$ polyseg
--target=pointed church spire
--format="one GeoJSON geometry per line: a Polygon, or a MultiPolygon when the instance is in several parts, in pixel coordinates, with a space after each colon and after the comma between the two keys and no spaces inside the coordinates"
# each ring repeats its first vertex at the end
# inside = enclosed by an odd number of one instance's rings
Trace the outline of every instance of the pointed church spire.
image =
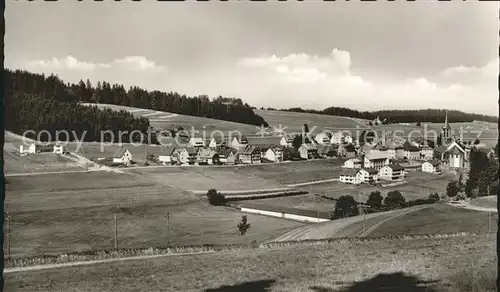
{"type": "Polygon", "coordinates": [[[447,128],[445,129],[449,128],[448,120],[447,109],[445,112],[445,121],[444,128],[447,128]]]}

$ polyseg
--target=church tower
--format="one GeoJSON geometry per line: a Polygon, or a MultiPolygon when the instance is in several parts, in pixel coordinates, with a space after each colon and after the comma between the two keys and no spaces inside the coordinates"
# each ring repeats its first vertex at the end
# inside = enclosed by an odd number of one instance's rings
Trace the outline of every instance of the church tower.
{"type": "Polygon", "coordinates": [[[452,139],[451,134],[451,127],[449,126],[447,112],[446,110],[445,117],[445,123],[442,129],[442,144],[444,144],[445,145],[450,143],[452,139]]]}

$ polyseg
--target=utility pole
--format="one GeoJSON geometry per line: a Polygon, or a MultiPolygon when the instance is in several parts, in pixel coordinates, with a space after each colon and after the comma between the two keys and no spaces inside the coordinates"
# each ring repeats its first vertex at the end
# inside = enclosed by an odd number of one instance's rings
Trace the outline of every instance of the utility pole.
{"type": "Polygon", "coordinates": [[[167,217],[166,215],[167,223],[167,246],[170,246],[170,227],[169,212],[167,212],[167,217]]]}
{"type": "Polygon", "coordinates": [[[11,216],[9,212],[6,212],[7,226],[6,238],[7,252],[7,259],[9,259],[11,258],[10,243],[11,225],[11,216]]]}
{"type": "Polygon", "coordinates": [[[115,212],[114,217],[114,249],[116,250],[118,246],[117,237],[118,237],[117,224],[117,216],[115,212]]]}
{"type": "Polygon", "coordinates": [[[491,212],[488,212],[488,221],[489,233],[491,233],[491,212]]]}

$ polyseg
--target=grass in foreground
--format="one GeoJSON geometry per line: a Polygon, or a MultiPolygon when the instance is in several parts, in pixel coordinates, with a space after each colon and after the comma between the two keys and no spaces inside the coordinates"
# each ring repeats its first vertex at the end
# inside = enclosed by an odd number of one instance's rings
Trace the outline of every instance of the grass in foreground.
{"type": "Polygon", "coordinates": [[[494,282],[491,278],[496,272],[496,263],[490,260],[495,257],[495,238],[492,234],[471,236],[394,239],[387,238],[367,240],[338,240],[331,242],[297,243],[278,245],[254,249],[237,249],[205,254],[167,257],[138,261],[117,262],[97,265],[14,273],[5,275],[5,286],[8,291],[202,291],[341,291],[347,292],[366,291],[439,291],[470,292],[471,285],[481,288],[475,292],[494,291],[494,282]],[[468,280],[462,275],[465,269],[469,271],[468,280]],[[484,269],[493,269],[494,273],[486,273],[484,269]]]}

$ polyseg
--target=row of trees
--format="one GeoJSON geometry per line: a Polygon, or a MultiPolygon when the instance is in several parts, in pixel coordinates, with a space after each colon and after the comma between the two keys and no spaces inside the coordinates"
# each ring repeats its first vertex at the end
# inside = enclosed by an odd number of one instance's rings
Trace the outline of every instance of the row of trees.
{"type": "Polygon", "coordinates": [[[48,134],[39,135],[40,140],[45,141],[53,141],[57,139],[73,141],[75,140],[92,141],[101,141],[101,134],[105,141],[119,142],[120,130],[122,134],[122,142],[141,142],[141,133],[146,134],[149,127],[149,121],[144,118],[136,118],[131,114],[125,111],[121,111],[103,110],[96,107],[90,107],[79,105],[73,102],[62,102],[57,100],[34,94],[22,93],[8,94],[5,100],[5,125],[6,129],[16,133],[22,134],[26,131],[35,131],[27,133],[27,138],[37,139],[38,134],[45,130],[48,134]],[[61,134],[57,137],[57,132],[67,131],[68,136],[61,134]],[[111,131],[114,135],[108,134],[102,135],[106,131],[111,131]],[[133,131],[136,131],[134,135],[130,136],[133,131]]]}
{"type": "MultiPolygon", "coordinates": [[[[284,109],[282,111],[298,112],[303,113],[309,113],[356,118],[371,120],[373,120],[379,117],[383,124],[394,123],[416,123],[420,124],[421,122],[442,123],[444,122],[445,110],[433,109],[411,110],[385,110],[369,112],[370,111],[360,111],[342,107],[330,107],[322,110],[304,109],[295,106],[294,108],[284,109]]],[[[475,120],[496,123],[498,122],[498,117],[479,114],[472,114],[460,111],[452,110],[448,112],[448,122],[471,122],[475,120]]]]}
{"type": "Polygon", "coordinates": [[[211,100],[206,96],[190,97],[173,92],[150,91],[134,86],[126,90],[123,85],[98,82],[94,87],[89,80],[82,80],[75,84],[66,84],[56,76],[52,75],[46,77],[42,74],[37,74],[19,70],[13,71],[5,69],[6,88],[8,92],[17,93],[29,93],[65,102],[101,103],[135,107],[195,116],[238,122],[247,124],[268,126],[267,122],[261,117],[255,114],[251,106],[236,98],[227,98],[220,96],[211,100]]]}

